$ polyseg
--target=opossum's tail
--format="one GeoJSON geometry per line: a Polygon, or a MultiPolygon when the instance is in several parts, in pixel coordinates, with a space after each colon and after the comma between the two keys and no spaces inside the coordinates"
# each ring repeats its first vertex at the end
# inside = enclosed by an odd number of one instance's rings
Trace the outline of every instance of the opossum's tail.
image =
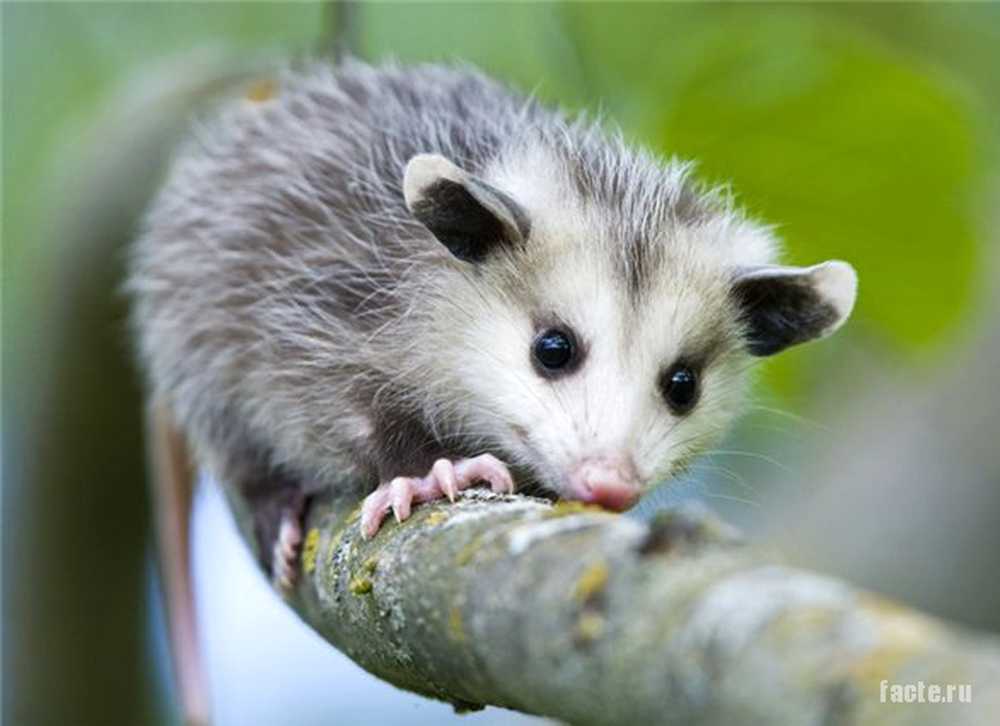
{"type": "Polygon", "coordinates": [[[175,426],[168,406],[162,402],[150,404],[147,414],[147,440],[151,486],[162,585],[164,591],[174,675],[186,725],[201,726],[209,723],[209,691],[200,651],[192,579],[190,530],[195,471],[184,436],[175,426]]]}

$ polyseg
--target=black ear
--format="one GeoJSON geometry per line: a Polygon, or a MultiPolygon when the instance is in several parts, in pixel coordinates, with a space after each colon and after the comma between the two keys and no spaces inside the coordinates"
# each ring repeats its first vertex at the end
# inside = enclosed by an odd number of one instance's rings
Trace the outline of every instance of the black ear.
{"type": "Polygon", "coordinates": [[[741,271],[734,280],[732,294],[746,328],[747,348],[752,355],[768,357],[792,345],[827,336],[840,327],[850,315],[856,297],[857,275],[849,264],[839,261],[829,261],[809,268],[767,266],[741,271]]]}
{"type": "Polygon", "coordinates": [[[524,243],[530,231],[530,224],[524,210],[509,196],[459,168],[440,155],[422,154],[412,158],[406,166],[403,183],[405,202],[414,217],[426,227],[459,259],[474,263],[481,262],[494,250],[504,246],[517,246],[524,243]]]}

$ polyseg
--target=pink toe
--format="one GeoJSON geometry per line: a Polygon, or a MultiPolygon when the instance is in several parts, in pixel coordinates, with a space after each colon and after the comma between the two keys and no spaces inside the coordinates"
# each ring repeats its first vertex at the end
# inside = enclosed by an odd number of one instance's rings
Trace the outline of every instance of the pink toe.
{"type": "Polygon", "coordinates": [[[281,524],[279,532],[279,540],[286,545],[293,547],[301,542],[301,528],[294,522],[288,519],[284,519],[281,524]]]}
{"type": "Polygon", "coordinates": [[[299,509],[290,509],[282,512],[282,517],[277,538],[272,546],[271,561],[272,578],[275,585],[282,593],[287,595],[293,587],[298,577],[297,565],[302,537],[299,509]]]}
{"type": "Polygon", "coordinates": [[[419,502],[427,502],[436,500],[442,498],[444,493],[437,478],[432,472],[425,477],[413,480],[414,486],[414,501],[419,502]]]}
{"type": "Polygon", "coordinates": [[[374,492],[367,496],[362,506],[361,523],[362,535],[369,539],[376,534],[388,510],[389,500],[389,488],[383,485],[374,492]]]}
{"type": "Polygon", "coordinates": [[[512,479],[506,466],[495,457],[489,454],[486,454],[460,462],[455,468],[460,480],[465,482],[465,486],[471,485],[474,481],[484,480],[489,482],[493,491],[503,493],[511,493],[514,489],[512,479]]]}

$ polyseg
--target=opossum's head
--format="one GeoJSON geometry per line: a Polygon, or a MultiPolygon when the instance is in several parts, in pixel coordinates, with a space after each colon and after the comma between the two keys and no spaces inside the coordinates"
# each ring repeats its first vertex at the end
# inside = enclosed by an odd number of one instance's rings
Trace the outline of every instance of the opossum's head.
{"type": "Polygon", "coordinates": [[[680,164],[661,165],[646,157],[604,158],[581,172],[579,165],[537,153],[529,161],[508,162],[476,178],[436,154],[415,156],[407,166],[403,187],[408,208],[457,259],[442,296],[447,325],[439,371],[451,390],[451,400],[464,399],[471,432],[486,433],[505,455],[531,472],[539,485],[561,496],[624,510],[645,490],[673,474],[717,439],[740,410],[746,372],[752,359],[830,334],[846,320],[854,304],[857,277],[849,264],[833,261],[806,268],[774,266],[775,242],[767,230],[751,223],[723,203],[693,190],[680,164]]]}

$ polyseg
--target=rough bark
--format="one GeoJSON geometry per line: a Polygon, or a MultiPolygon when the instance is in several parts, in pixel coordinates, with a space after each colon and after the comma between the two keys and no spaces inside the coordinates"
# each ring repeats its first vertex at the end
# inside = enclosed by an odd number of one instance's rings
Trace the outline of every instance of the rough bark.
{"type": "Polygon", "coordinates": [[[772,550],[742,543],[731,529],[701,509],[667,511],[649,523],[580,506],[469,490],[455,502],[419,506],[406,524],[387,523],[371,542],[359,537],[357,501],[330,499],[315,501],[309,512],[300,580],[292,605],[316,631],[370,672],[398,686],[470,709],[489,703],[578,724],[988,724],[1000,711],[1000,645],[995,637],[964,632],[834,579],[784,566],[772,550]],[[890,685],[930,684],[971,684],[972,704],[880,703],[883,679],[890,685]]]}

